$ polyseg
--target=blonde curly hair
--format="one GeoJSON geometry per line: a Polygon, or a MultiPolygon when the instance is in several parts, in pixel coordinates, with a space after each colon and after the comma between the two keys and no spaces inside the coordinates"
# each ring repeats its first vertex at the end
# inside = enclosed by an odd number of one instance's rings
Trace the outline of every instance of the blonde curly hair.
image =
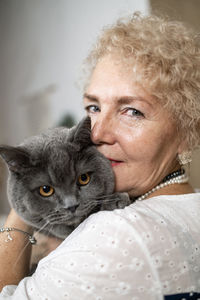
{"type": "Polygon", "coordinates": [[[98,61],[106,54],[117,55],[123,63],[132,68],[134,75],[137,74],[137,82],[147,90],[152,95],[165,105],[177,122],[177,127],[186,141],[188,150],[192,150],[200,145],[200,42],[199,35],[195,33],[192,29],[187,28],[183,23],[175,21],[171,21],[164,17],[152,16],[143,16],[139,13],[135,13],[127,18],[120,19],[113,25],[104,28],[99,38],[86,60],[86,65],[90,70],[90,76],[98,61]]]}

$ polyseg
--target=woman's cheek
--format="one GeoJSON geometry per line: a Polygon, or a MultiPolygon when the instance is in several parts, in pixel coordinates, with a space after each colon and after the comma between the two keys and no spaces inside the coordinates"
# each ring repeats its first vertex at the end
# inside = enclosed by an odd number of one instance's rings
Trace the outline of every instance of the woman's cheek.
{"type": "MultiPolygon", "coordinates": [[[[136,122],[130,126],[127,126],[127,124],[123,124],[123,126],[119,126],[117,130],[117,134],[122,138],[120,139],[125,141],[123,142],[130,143],[134,143],[139,142],[137,143],[145,142],[146,139],[148,139],[149,133],[147,134],[143,125],[138,122],[136,122]]],[[[137,146],[139,146],[138,144],[137,146]]]]}

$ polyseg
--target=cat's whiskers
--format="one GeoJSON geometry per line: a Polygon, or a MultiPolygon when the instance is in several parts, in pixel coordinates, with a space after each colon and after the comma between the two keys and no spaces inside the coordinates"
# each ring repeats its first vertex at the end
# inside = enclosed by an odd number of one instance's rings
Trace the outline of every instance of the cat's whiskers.
{"type": "MultiPolygon", "coordinates": [[[[110,195],[105,195],[94,198],[94,197],[90,199],[87,199],[88,201],[84,203],[83,204],[81,208],[81,212],[80,216],[84,216],[82,215],[88,216],[94,208],[102,205],[115,203],[117,202],[116,195],[114,194],[108,194],[110,195]]],[[[98,209],[99,212],[102,209],[98,209]]]]}
{"type": "Polygon", "coordinates": [[[95,204],[99,204],[112,203],[116,203],[116,197],[111,198],[111,196],[114,194],[109,194],[111,195],[101,196],[103,197],[98,197],[95,199],[96,198],[91,198],[90,201],[91,202],[95,204]]]}
{"type": "Polygon", "coordinates": [[[52,235],[51,231],[52,232],[53,225],[49,225],[51,226],[49,227],[47,232],[44,234],[49,237],[50,236],[52,235]]]}
{"type": "Polygon", "coordinates": [[[58,224],[64,222],[62,221],[66,221],[72,217],[72,216],[71,212],[67,211],[63,211],[59,212],[60,211],[55,211],[50,214],[49,213],[47,217],[48,219],[50,224],[58,224]]]}
{"type": "MultiPolygon", "coordinates": [[[[38,217],[38,214],[34,216],[35,215],[31,215],[31,219],[32,223],[40,225],[41,222],[43,225],[43,221],[47,218],[45,218],[45,213],[43,212],[39,212],[42,214],[40,215],[38,217]],[[42,215],[43,217],[40,216],[42,215]]],[[[46,222],[45,225],[42,226],[46,226],[46,222]]]]}
{"type": "Polygon", "coordinates": [[[53,217],[59,215],[57,214],[61,215],[59,214],[65,214],[66,213],[66,209],[65,211],[53,210],[55,211],[48,212],[47,218],[48,217],[53,217]]]}
{"type": "Polygon", "coordinates": [[[112,198],[113,193],[108,195],[104,195],[94,198],[93,196],[91,199],[87,199],[86,203],[82,203],[80,211],[78,210],[72,214],[71,211],[66,210],[68,209],[63,209],[63,211],[60,211],[56,210],[52,211],[46,216],[46,220],[49,220],[37,231],[39,232],[43,230],[48,224],[54,225],[59,224],[66,222],[74,217],[79,217],[81,218],[80,222],[84,217],[86,217],[90,214],[93,209],[99,205],[107,204],[116,202],[116,198],[114,197],[112,198]]]}
{"type": "Polygon", "coordinates": [[[85,202],[81,208],[80,214],[78,211],[76,215],[78,216],[76,217],[82,217],[85,216],[86,218],[97,205],[97,203],[91,202],[85,202]]]}
{"type": "Polygon", "coordinates": [[[12,267],[13,269],[13,271],[16,267],[23,254],[26,249],[30,244],[30,243],[28,240],[27,242],[24,247],[23,247],[16,260],[12,267]]]}
{"type": "Polygon", "coordinates": [[[49,221],[47,221],[42,227],[35,231],[36,234],[40,233],[49,223],[49,221]]]}

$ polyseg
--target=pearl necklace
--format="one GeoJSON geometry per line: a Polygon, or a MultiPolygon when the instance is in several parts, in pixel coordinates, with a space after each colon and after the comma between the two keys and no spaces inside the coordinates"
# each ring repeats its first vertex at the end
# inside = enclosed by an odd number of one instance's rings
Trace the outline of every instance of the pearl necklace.
{"type": "Polygon", "coordinates": [[[174,178],[172,178],[166,181],[162,182],[149,191],[135,199],[138,201],[140,201],[146,199],[149,195],[158,190],[169,185],[177,183],[179,184],[188,182],[189,179],[188,176],[184,173],[174,178]]]}

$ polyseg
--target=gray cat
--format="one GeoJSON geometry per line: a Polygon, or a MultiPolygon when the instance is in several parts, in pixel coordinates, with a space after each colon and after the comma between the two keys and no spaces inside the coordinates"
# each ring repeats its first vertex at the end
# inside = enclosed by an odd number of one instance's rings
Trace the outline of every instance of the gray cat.
{"type": "Polygon", "coordinates": [[[90,119],[86,118],[76,126],[70,129],[61,127],[47,130],[47,131],[37,136],[30,137],[17,147],[5,146],[0,146],[0,154],[7,164],[9,170],[8,187],[8,196],[10,204],[25,221],[41,232],[55,236],[63,239],[71,232],[86,218],[91,214],[101,210],[112,210],[116,208],[123,208],[131,203],[127,193],[114,193],[114,177],[110,163],[104,156],[97,151],[90,138],[90,119]]]}

